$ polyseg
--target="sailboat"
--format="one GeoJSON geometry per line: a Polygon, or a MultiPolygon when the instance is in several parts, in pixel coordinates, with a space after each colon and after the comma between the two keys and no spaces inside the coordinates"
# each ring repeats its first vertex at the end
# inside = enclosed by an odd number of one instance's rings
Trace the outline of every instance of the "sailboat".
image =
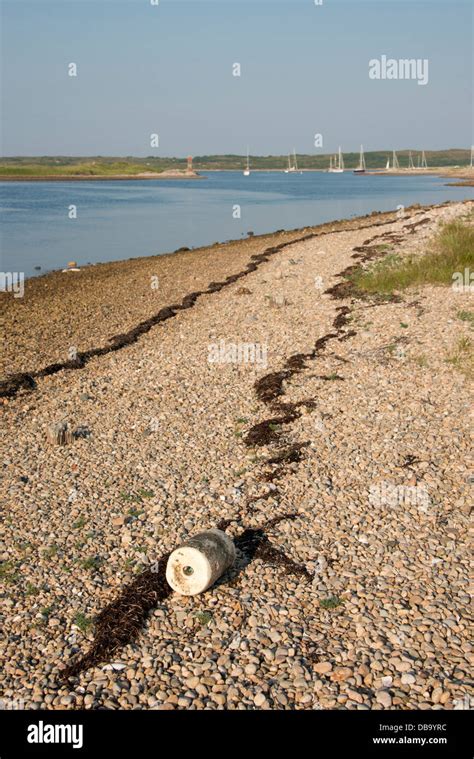
{"type": "Polygon", "coordinates": [[[390,168],[390,156],[387,160],[387,161],[386,165],[385,170],[389,170],[390,168]]]}
{"type": "Polygon", "coordinates": [[[355,174],[362,174],[366,172],[366,167],[363,147],[361,144],[360,153],[359,164],[357,168],[352,172],[355,174]]]}
{"type": "Polygon", "coordinates": [[[244,177],[245,176],[249,176],[250,174],[249,155],[249,150],[247,147],[247,162],[246,167],[243,172],[244,177]]]}
{"type": "Polygon", "coordinates": [[[408,169],[411,170],[415,169],[415,168],[412,156],[412,152],[410,149],[409,153],[408,164],[408,169]]]}
{"type": "Polygon", "coordinates": [[[392,162],[392,166],[393,170],[399,170],[399,163],[396,151],[393,151],[392,162]]]}
{"type": "MultiPolygon", "coordinates": [[[[297,150],[293,149],[293,164],[291,161],[291,155],[289,152],[288,157],[288,168],[283,171],[286,173],[294,173],[298,171],[297,159],[296,155],[296,151],[297,150]]],[[[301,170],[299,173],[302,174],[301,170]]]]}
{"type": "MultiPolygon", "coordinates": [[[[294,171],[297,172],[298,172],[298,167],[296,153],[295,147],[293,151],[294,161],[294,171]]],[[[301,174],[303,173],[300,169],[299,173],[301,174]]]]}
{"type": "Polygon", "coordinates": [[[343,157],[341,149],[341,147],[339,147],[338,154],[337,158],[335,155],[335,161],[333,167],[328,170],[332,173],[343,173],[344,169],[344,164],[343,157]]]}

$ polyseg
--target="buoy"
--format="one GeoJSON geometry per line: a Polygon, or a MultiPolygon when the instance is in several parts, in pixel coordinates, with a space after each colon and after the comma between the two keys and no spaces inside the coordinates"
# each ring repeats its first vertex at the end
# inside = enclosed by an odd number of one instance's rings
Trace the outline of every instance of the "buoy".
{"type": "Polygon", "coordinates": [[[182,595],[189,596],[201,593],[208,589],[235,562],[236,554],[234,543],[230,537],[222,531],[217,529],[212,529],[198,534],[191,538],[171,553],[168,560],[166,570],[166,580],[173,590],[182,595]]]}

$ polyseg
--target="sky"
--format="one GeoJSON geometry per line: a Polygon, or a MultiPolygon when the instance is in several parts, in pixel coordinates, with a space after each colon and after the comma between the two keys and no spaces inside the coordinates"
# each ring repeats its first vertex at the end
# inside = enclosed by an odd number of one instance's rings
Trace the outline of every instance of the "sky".
{"type": "Polygon", "coordinates": [[[466,0],[368,0],[324,0],[320,6],[313,0],[158,0],[87,0],[2,0],[2,52],[1,59],[2,113],[1,151],[3,155],[96,155],[177,156],[234,153],[283,154],[292,149],[309,154],[358,150],[362,142],[366,150],[415,148],[427,150],[470,146],[473,142],[473,4],[466,0]],[[428,84],[420,85],[416,79],[370,79],[368,62],[384,55],[394,59],[428,59],[428,84]],[[77,76],[68,76],[71,62],[77,65],[77,76]],[[151,147],[151,134],[158,134],[158,146],[151,147]],[[322,134],[322,145],[315,146],[315,134],[322,134]],[[235,64],[240,64],[240,76],[234,76],[235,64]]]}

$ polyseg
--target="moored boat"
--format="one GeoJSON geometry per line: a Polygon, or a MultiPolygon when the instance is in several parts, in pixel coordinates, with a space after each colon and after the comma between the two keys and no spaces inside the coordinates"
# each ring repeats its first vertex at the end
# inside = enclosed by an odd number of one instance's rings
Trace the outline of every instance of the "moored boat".
{"type": "Polygon", "coordinates": [[[366,166],[364,152],[363,147],[361,144],[360,153],[359,164],[357,168],[352,172],[355,174],[365,174],[366,172],[366,166]]]}

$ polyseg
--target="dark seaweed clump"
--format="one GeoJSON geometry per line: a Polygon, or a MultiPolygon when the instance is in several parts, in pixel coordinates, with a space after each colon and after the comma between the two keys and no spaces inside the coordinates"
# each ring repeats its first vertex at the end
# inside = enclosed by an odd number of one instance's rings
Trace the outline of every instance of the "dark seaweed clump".
{"type": "Polygon", "coordinates": [[[161,557],[153,569],[148,569],[142,573],[132,582],[124,587],[119,597],[100,612],[96,619],[94,640],[92,646],[86,654],[68,665],[62,675],[64,679],[76,676],[81,672],[104,661],[108,661],[117,651],[136,640],[150,611],[159,603],[163,601],[171,594],[172,590],[166,580],[165,572],[169,553],[161,557]]]}

